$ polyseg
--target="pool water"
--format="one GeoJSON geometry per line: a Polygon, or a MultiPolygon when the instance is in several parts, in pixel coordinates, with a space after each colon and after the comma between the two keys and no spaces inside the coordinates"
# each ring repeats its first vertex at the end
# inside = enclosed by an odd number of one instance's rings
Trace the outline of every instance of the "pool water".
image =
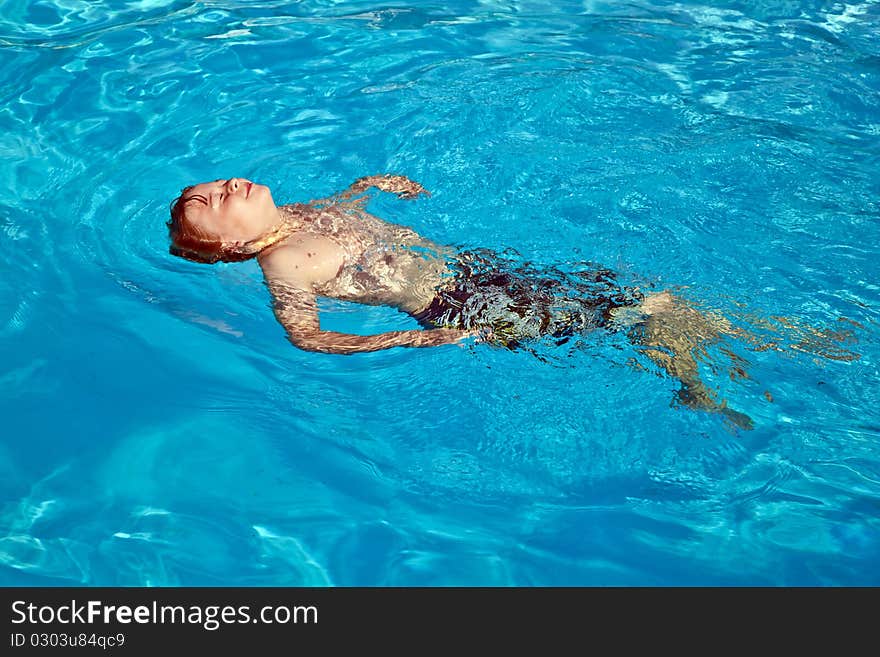
{"type": "MultiPolygon", "coordinates": [[[[879,2],[607,2],[458,0],[430,3],[133,0],[127,1],[34,0],[0,3],[0,260],[0,409],[0,585],[880,585],[880,175],[880,6],[879,2]],[[754,419],[754,431],[739,431],[717,416],[671,405],[677,386],[617,335],[594,334],[569,345],[514,351],[481,345],[392,350],[346,357],[304,353],[287,344],[254,261],[204,267],[167,253],[168,204],[186,184],[240,175],[269,185],[278,203],[329,196],[364,174],[403,173],[433,192],[415,203],[377,195],[369,211],[449,245],[507,251],[539,268],[599,262],[652,290],[672,288],[735,320],[783,316],[801,326],[853,332],[844,347],[858,359],[832,360],[790,346],[757,352],[738,339],[712,349],[702,373],[731,405],[754,419]],[[749,378],[729,374],[731,354],[749,378]]],[[[324,328],[366,333],[417,326],[394,310],[322,301],[324,328]]]]}

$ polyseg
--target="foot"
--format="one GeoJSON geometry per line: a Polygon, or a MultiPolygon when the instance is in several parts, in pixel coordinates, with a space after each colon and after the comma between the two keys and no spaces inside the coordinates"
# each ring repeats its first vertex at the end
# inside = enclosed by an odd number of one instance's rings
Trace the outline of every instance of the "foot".
{"type": "Polygon", "coordinates": [[[755,427],[753,420],[746,414],[735,410],[727,406],[725,401],[718,403],[704,386],[691,386],[682,387],[676,394],[677,401],[682,405],[695,410],[700,410],[713,413],[719,413],[724,416],[725,420],[737,427],[744,430],[751,430],[755,427]]]}
{"type": "Polygon", "coordinates": [[[737,427],[744,430],[750,430],[754,429],[754,422],[748,415],[734,410],[728,407],[724,407],[720,409],[721,414],[731,423],[737,427]]]}

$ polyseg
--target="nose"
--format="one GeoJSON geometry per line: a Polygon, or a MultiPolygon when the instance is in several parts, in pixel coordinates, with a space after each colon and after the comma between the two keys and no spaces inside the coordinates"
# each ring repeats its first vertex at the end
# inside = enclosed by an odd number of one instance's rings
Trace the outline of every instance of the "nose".
{"type": "Polygon", "coordinates": [[[242,185],[242,180],[237,178],[230,178],[227,182],[227,188],[229,193],[233,193],[237,192],[242,185]]]}

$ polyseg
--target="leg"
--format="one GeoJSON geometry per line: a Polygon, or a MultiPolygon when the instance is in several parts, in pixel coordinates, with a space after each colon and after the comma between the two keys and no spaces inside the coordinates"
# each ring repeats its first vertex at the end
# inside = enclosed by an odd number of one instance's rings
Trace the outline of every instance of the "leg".
{"type": "MultiPolygon", "coordinates": [[[[753,429],[753,421],[746,415],[729,408],[724,400],[719,401],[715,392],[707,387],[699,376],[698,359],[706,357],[705,346],[720,341],[723,335],[735,335],[738,331],[723,317],[699,312],[684,300],[666,291],[648,296],[636,309],[617,309],[624,312],[615,313],[615,322],[633,324],[633,310],[638,313],[643,330],[629,332],[642,346],[642,351],[669,374],[681,381],[682,387],[676,396],[682,404],[691,408],[720,413],[737,426],[744,429],[753,429]]],[[[738,373],[745,377],[745,371],[739,368],[738,373]]]]}

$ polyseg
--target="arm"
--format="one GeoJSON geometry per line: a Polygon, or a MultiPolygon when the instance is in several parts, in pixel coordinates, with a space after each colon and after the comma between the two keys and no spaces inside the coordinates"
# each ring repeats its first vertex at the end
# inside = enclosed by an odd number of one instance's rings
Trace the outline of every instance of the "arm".
{"type": "Polygon", "coordinates": [[[423,194],[430,197],[429,192],[418,183],[402,175],[383,174],[363,177],[358,179],[345,190],[332,198],[336,200],[347,200],[356,195],[364,192],[373,187],[385,192],[394,193],[401,199],[412,200],[423,194]]]}
{"type": "Polygon", "coordinates": [[[458,342],[470,336],[469,332],[455,329],[407,330],[387,332],[379,334],[366,336],[321,330],[319,320],[315,295],[307,291],[276,283],[269,286],[274,298],[274,310],[276,317],[285,329],[291,343],[300,348],[307,351],[338,354],[349,354],[375,351],[399,346],[404,347],[427,347],[458,342]]]}

